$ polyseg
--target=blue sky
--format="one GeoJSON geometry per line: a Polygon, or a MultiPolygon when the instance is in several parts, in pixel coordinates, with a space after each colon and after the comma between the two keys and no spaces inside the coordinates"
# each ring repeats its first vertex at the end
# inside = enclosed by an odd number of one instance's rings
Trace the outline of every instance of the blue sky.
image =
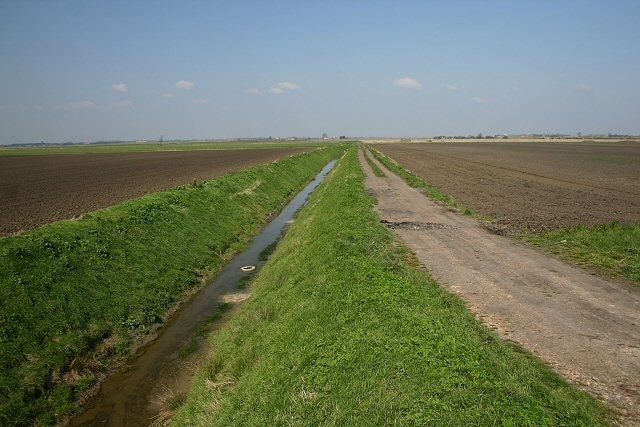
{"type": "Polygon", "coordinates": [[[576,133],[640,133],[640,1],[347,1],[66,1],[0,0],[0,144],[36,142],[154,139],[226,138],[230,137],[347,135],[354,136],[418,136],[545,132],[576,133]]]}

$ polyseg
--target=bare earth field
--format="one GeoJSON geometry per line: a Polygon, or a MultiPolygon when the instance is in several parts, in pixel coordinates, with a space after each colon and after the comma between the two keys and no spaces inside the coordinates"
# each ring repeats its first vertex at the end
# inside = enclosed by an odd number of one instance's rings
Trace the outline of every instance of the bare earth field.
{"type": "Polygon", "coordinates": [[[203,180],[273,161],[283,157],[309,151],[305,148],[266,149],[130,153],[20,156],[0,156],[0,235],[6,235],[33,228],[54,221],[71,218],[153,192],[191,183],[195,180],[203,180]]]}
{"type": "Polygon", "coordinates": [[[640,222],[640,142],[577,142],[493,142],[377,144],[373,146],[431,184],[451,195],[462,204],[482,213],[496,218],[497,225],[516,231],[540,231],[565,228],[579,224],[589,225],[614,221],[627,222],[640,222]]]}
{"type": "Polygon", "coordinates": [[[596,277],[581,269],[564,263],[506,237],[490,233],[475,219],[455,213],[448,208],[431,201],[418,190],[409,186],[400,178],[385,169],[386,177],[376,177],[361,153],[361,164],[367,174],[366,187],[377,200],[376,208],[381,218],[416,255],[419,260],[439,283],[462,298],[473,313],[502,337],[516,342],[542,359],[566,379],[605,402],[617,412],[617,422],[623,425],[640,425],[640,299],[640,289],[596,277]]]}

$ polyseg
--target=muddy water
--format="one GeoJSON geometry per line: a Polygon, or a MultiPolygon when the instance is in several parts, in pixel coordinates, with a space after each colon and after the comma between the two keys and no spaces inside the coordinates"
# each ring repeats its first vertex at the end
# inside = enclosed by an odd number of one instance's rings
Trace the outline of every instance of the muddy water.
{"type": "Polygon", "coordinates": [[[198,329],[222,302],[222,296],[238,291],[240,280],[259,271],[259,255],[270,245],[278,240],[286,225],[306,202],[309,196],[324,179],[336,163],[332,161],[286,206],[284,210],[255,237],[248,249],[234,258],[219,274],[212,282],[208,284],[177,312],[162,329],[155,340],[146,345],[132,361],[121,371],[109,377],[103,384],[98,394],[85,405],[84,411],[71,420],[70,426],[134,426],[149,425],[157,414],[156,406],[153,402],[158,385],[166,378],[171,377],[177,370],[185,369],[184,361],[180,354],[191,342],[198,329]],[[255,270],[247,272],[242,271],[242,266],[258,266],[255,270]]]}

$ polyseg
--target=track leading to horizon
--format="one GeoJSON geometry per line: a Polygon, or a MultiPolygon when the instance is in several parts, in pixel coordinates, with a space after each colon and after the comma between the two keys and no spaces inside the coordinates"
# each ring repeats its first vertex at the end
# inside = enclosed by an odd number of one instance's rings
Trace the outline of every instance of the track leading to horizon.
{"type": "Polygon", "coordinates": [[[458,295],[468,304],[469,309],[504,338],[516,342],[548,363],[566,379],[607,402],[618,411],[624,424],[640,423],[640,323],[640,289],[598,278],[576,267],[568,265],[508,238],[490,233],[472,218],[460,215],[432,201],[385,168],[386,177],[376,177],[361,154],[361,164],[367,175],[366,188],[377,200],[376,208],[380,216],[416,255],[418,259],[445,288],[458,295]]]}

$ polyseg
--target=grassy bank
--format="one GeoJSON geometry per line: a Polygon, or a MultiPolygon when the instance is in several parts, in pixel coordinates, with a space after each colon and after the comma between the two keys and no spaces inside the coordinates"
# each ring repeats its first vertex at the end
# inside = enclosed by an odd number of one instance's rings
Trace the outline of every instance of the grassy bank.
{"type": "Polygon", "coordinates": [[[74,397],[93,385],[97,374],[105,369],[105,361],[127,353],[132,338],[147,333],[163,321],[165,313],[233,254],[243,248],[271,216],[330,160],[343,152],[344,146],[334,146],[232,174],[209,181],[150,195],[90,214],[77,221],[63,221],[0,240],[0,387],[0,425],[29,423],[36,419],[43,425],[75,410],[74,397]]]}
{"type": "Polygon", "coordinates": [[[252,296],[227,326],[211,337],[214,351],[173,421],[175,425],[507,425],[605,425],[606,411],[587,395],[572,388],[538,360],[513,345],[502,342],[472,316],[458,298],[446,292],[423,273],[409,267],[413,259],[395,240],[373,212],[373,199],[364,193],[363,178],[354,146],[310,200],[252,286],[252,296]]]}
{"type": "Polygon", "coordinates": [[[581,265],[594,268],[614,277],[623,277],[640,286],[640,224],[628,224],[612,223],[588,227],[583,225],[564,230],[541,233],[532,233],[524,234],[518,237],[529,243],[540,247],[564,259],[570,260],[581,265]]]}
{"type": "Polygon", "coordinates": [[[465,215],[481,217],[478,213],[464,206],[457,201],[450,195],[444,192],[438,188],[430,184],[410,171],[404,168],[392,159],[369,146],[367,147],[375,158],[379,161],[389,170],[404,179],[410,185],[415,188],[422,189],[427,196],[433,200],[439,201],[457,210],[465,215]]]}

